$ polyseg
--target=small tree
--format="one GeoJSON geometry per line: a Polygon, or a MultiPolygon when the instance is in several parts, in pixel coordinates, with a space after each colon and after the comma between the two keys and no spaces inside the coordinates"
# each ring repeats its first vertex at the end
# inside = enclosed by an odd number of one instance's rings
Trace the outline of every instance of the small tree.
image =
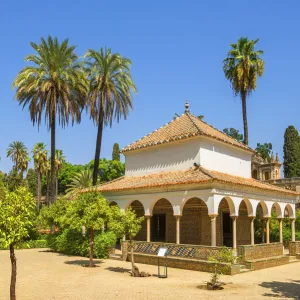
{"type": "Polygon", "coordinates": [[[118,143],[114,143],[113,148],[112,156],[112,160],[120,161],[120,150],[119,145],[118,143]]]}
{"type": "Polygon", "coordinates": [[[67,210],[65,222],[72,228],[81,231],[83,227],[87,229],[89,233],[90,241],[89,267],[94,267],[93,259],[94,237],[94,230],[100,231],[104,229],[104,227],[111,218],[111,210],[105,198],[104,198],[98,193],[94,191],[89,192],[80,194],[76,199],[71,201],[70,205],[67,210]]]}
{"type": "MultiPolygon", "coordinates": [[[[120,218],[121,222],[118,224],[121,225],[118,230],[121,230],[122,234],[129,238],[130,244],[131,253],[132,275],[134,277],[140,277],[140,273],[138,268],[135,266],[134,261],[134,244],[133,240],[134,238],[141,229],[141,223],[143,222],[144,218],[145,217],[137,217],[135,211],[130,207],[129,207],[124,214],[120,214],[120,218]]],[[[118,218],[114,217],[115,221],[118,218]]]]}
{"type": "Polygon", "coordinates": [[[12,192],[5,191],[4,193],[0,193],[1,197],[0,202],[0,238],[4,247],[9,247],[10,253],[10,257],[12,268],[10,290],[10,300],[16,300],[16,295],[15,289],[16,287],[16,279],[17,271],[16,258],[14,250],[29,236],[29,231],[33,226],[33,222],[36,216],[36,209],[35,200],[30,192],[24,187],[20,187],[12,192]]]}
{"type": "Polygon", "coordinates": [[[220,276],[229,270],[231,264],[233,264],[235,260],[235,257],[232,251],[232,250],[229,249],[225,247],[222,247],[221,251],[214,255],[209,257],[208,259],[209,261],[214,263],[214,270],[211,275],[211,280],[208,284],[208,289],[210,289],[214,290],[219,289],[222,284],[220,281],[220,276]]]}

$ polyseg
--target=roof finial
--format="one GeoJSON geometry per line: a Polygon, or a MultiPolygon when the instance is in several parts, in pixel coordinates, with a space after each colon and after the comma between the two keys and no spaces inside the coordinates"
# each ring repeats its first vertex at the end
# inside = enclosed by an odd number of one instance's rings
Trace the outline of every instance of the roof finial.
{"type": "Polygon", "coordinates": [[[185,111],[186,113],[189,112],[189,105],[188,100],[186,100],[185,107],[185,111]]]}

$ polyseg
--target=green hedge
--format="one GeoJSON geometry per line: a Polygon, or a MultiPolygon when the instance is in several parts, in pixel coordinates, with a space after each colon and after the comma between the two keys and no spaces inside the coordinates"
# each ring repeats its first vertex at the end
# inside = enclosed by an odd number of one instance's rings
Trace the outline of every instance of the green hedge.
{"type": "MultiPolygon", "coordinates": [[[[48,247],[54,251],[66,254],[87,257],[89,257],[89,236],[83,237],[80,231],[72,229],[66,229],[61,232],[51,234],[47,236],[48,247]]],[[[96,233],[94,240],[94,258],[108,258],[110,249],[114,246],[116,241],[116,237],[114,233],[110,232],[106,232],[102,233],[96,233]]]]}
{"type": "MultiPolygon", "coordinates": [[[[48,248],[48,244],[46,240],[30,240],[21,244],[21,245],[15,248],[20,249],[24,249],[41,248],[48,248]]],[[[0,242],[0,250],[7,250],[8,248],[9,247],[4,247],[0,242]]]]}

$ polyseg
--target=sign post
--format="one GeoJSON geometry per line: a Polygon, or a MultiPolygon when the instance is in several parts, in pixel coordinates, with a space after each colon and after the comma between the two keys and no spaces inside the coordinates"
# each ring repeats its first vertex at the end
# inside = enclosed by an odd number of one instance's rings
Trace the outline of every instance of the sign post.
{"type": "Polygon", "coordinates": [[[158,278],[167,278],[167,252],[168,248],[166,247],[160,247],[157,255],[158,257],[158,278]],[[164,271],[162,275],[160,272],[160,257],[165,257],[165,263],[163,267],[162,265],[162,267],[164,271]]]}

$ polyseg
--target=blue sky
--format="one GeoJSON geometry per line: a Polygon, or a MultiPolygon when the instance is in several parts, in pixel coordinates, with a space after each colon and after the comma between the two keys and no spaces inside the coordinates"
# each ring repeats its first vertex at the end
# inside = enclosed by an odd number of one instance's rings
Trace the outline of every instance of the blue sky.
{"type": "MultiPolygon", "coordinates": [[[[39,130],[32,126],[27,108],[23,112],[15,100],[11,85],[16,74],[25,66],[24,57],[32,52],[29,41],[39,42],[40,37],[50,34],[60,39],[69,38],[71,44],[79,45],[76,50],[78,55],[83,55],[88,48],[97,49],[106,46],[133,60],[132,73],[139,93],[134,96],[134,108],[128,119],[105,129],[101,157],[110,158],[114,141],[122,147],[145,135],[170,121],[175,113],[183,113],[185,100],[189,100],[191,113],[205,115],[204,120],[218,128],[233,127],[243,131],[240,99],[234,97],[229,84],[223,76],[222,61],[229,49],[229,44],[236,42],[239,37],[246,36],[252,39],[260,38],[258,46],[264,50],[265,75],[257,81],[257,90],[248,101],[249,138],[251,147],[255,147],[257,142],[272,142],[274,150],[282,157],[283,135],[286,127],[291,124],[300,129],[299,113],[300,59],[299,19],[300,1],[294,1],[212,1],[118,1],[57,1],[12,1],[0,1],[0,18],[1,38],[0,99],[1,103],[0,116],[0,169],[7,172],[12,166],[5,154],[8,143],[17,140],[23,141],[30,150],[36,142],[42,141],[50,146],[50,135],[44,124],[39,130]]],[[[91,160],[94,156],[96,129],[88,116],[84,115],[81,125],[57,130],[57,148],[63,149],[68,161],[72,163],[83,164],[91,160]]]]}

